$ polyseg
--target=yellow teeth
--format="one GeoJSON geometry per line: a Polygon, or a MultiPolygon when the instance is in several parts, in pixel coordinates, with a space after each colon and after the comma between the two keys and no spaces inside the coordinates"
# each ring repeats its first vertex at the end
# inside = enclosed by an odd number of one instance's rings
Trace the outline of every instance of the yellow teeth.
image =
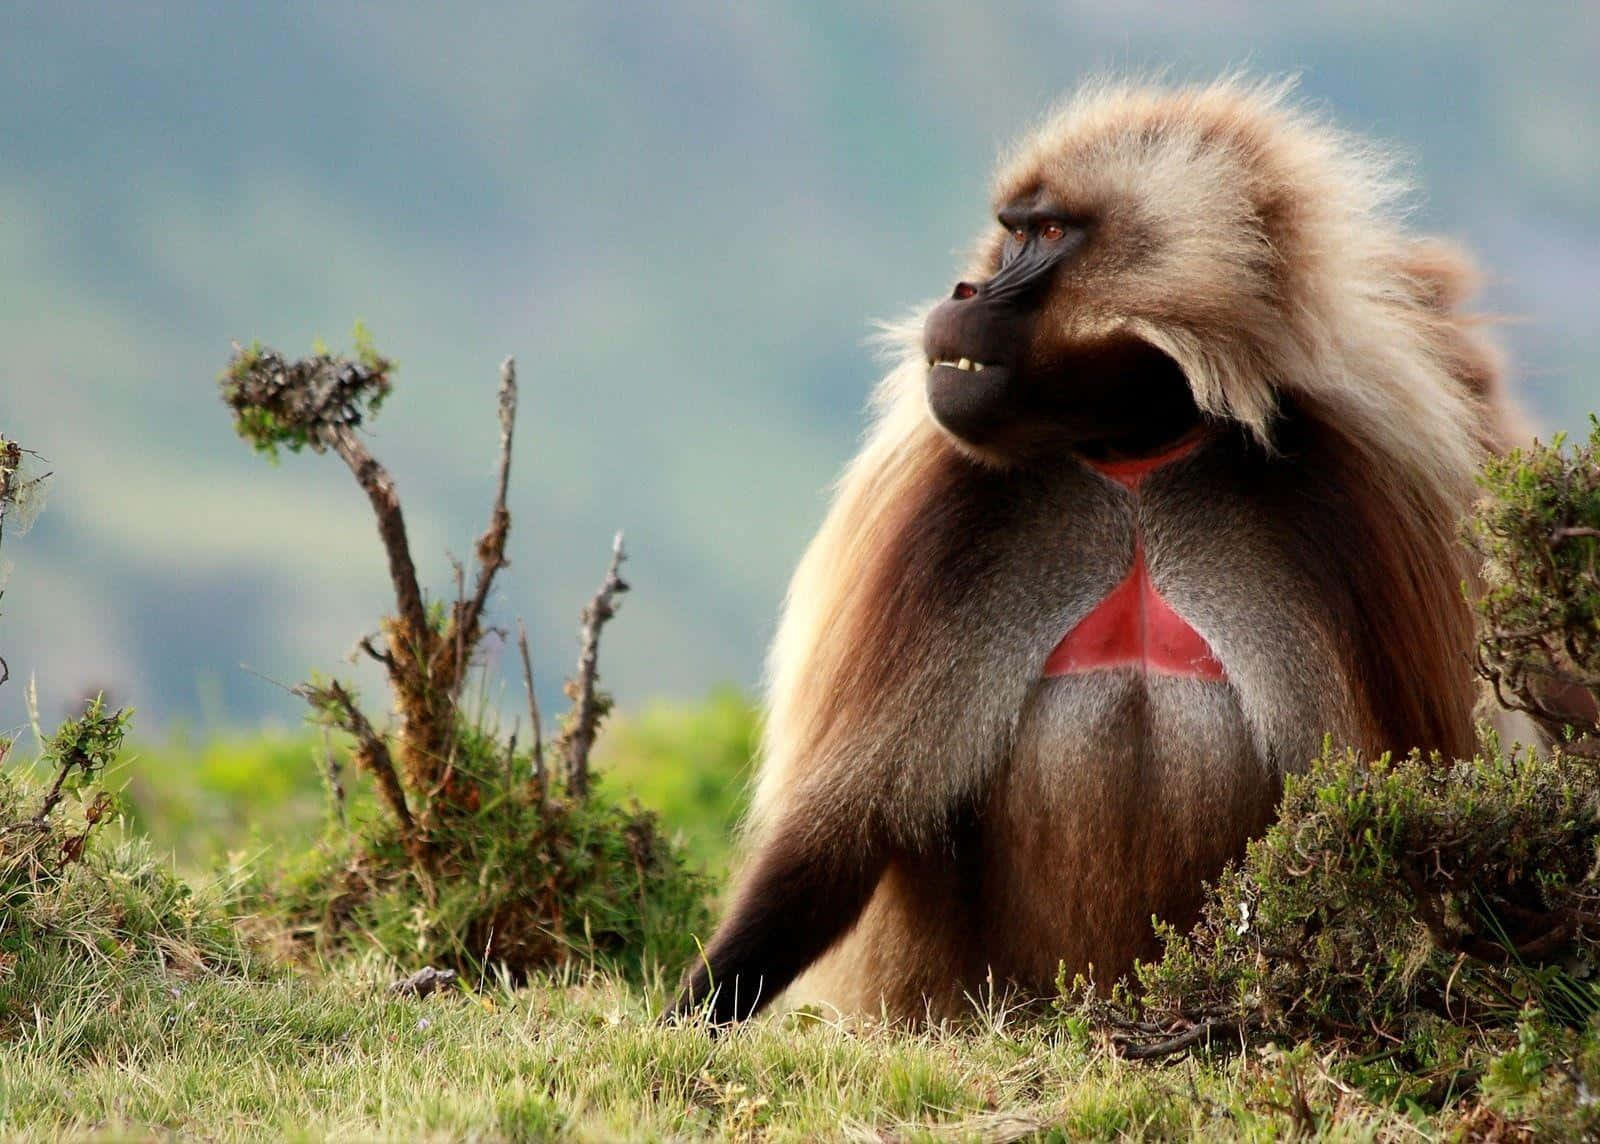
{"type": "Polygon", "coordinates": [[[984,363],[973,361],[964,357],[954,361],[946,360],[929,361],[930,367],[940,365],[947,365],[964,371],[979,372],[985,368],[984,363]]]}

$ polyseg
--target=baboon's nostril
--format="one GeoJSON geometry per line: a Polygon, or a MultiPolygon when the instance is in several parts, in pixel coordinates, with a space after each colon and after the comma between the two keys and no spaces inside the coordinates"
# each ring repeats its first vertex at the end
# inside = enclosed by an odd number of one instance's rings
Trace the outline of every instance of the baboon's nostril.
{"type": "Polygon", "coordinates": [[[968,282],[963,281],[957,283],[953,292],[953,298],[957,300],[965,300],[974,296],[977,292],[977,287],[968,282]]]}

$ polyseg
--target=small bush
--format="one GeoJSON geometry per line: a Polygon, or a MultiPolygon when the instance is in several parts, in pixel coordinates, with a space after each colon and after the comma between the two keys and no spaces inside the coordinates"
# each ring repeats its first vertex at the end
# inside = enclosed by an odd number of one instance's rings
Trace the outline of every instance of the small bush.
{"type": "MultiPolygon", "coordinates": [[[[468,971],[494,964],[516,975],[581,959],[634,973],[687,958],[706,920],[704,879],[690,872],[652,814],[591,793],[589,753],[612,701],[598,686],[598,637],[629,587],[621,580],[622,545],[618,536],[601,587],[583,612],[578,668],[566,691],[573,703],[551,752],[562,765],[549,767],[524,639],[521,643],[529,708],[526,746],[518,749],[518,729],[503,742],[463,701],[468,677],[488,633],[484,611],[504,558],[512,518],[506,506],[517,399],[514,362],[501,366],[498,483],[486,529],[477,542],[475,577],[457,564],[454,600],[431,602],[420,587],[395,483],[358,432],[392,389],[393,366],[359,333],[357,361],[320,353],[295,362],[259,345],[237,350],[220,382],[239,434],[270,456],[281,448],[338,454],[371,503],[395,595],[395,610],[358,647],[385,671],[397,719],[393,731],[373,723],[353,690],[337,680],[314,680],[296,689],[312,708],[314,721],[347,737],[355,768],[370,777],[379,811],[345,826],[341,812],[326,839],[276,886],[258,886],[260,903],[325,953],[363,942],[400,961],[440,962],[468,971]]],[[[330,775],[331,794],[343,809],[342,780],[330,775]]]]}
{"type": "Polygon", "coordinates": [[[40,820],[39,813],[48,791],[0,771],[0,1039],[69,1002],[87,1010],[89,996],[107,1003],[128,992],[169,988],[173,977],[246,972],[255,964],[218,883],[192,886],[179,878],[144,838],[127,837],[112,818],[111,797],[95,791],[85,801],[71,800],[40,820]]]}

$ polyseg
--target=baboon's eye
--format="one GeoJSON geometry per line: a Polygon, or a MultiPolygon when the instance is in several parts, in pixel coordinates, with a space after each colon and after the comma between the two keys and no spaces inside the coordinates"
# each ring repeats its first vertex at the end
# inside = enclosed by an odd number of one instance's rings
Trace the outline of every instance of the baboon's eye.
{"type": "Polygon", "coordinates": [[[1011,237],[1020,244],[1025,244],[1027,240],[1027,233],[1026,228],[1018,227],[1011,230],[1011,237]]]}
{"type": "Polygon", "coordinates": [[[1061,224],[1053,221],[1047,221],[1040,227],[1040,237],[1046,242],[1055,242],[1064,237],[1065,231],[1061,224]]]}

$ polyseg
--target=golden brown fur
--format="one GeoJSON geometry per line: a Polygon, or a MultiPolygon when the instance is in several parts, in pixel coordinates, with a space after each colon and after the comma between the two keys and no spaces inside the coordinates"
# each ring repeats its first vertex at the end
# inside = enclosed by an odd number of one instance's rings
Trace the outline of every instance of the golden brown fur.
{"type": "MultiPolygon", "coordinates": [[[[1383,156],[1288,102],[1286,86],[1229,81],[1178,90],[1091,84],[1010,153],[994,183],[997,204],[1040,189],[1096,222],[1101,237],[1047,303],[1049,335],[1068,348],[1132,334],[1178,362],[1203,413],[1237,429],[1238,443],[1182,464],[1134,499],[1068,467],[1040,478],[950,437],[928,415],[923,388],[928,366],[909,322],[900,333],[901,358],[877,391],[874,425],[793,579],[770,662],[769,712],[748,840],[758,856],[781,843],[822,854],[887,844],[892,856],[858,924],[795,985],[793,997],[903,1016],[949,1012],[991,975],[1031,988],[1049,984],[1058,962],[1114,974],[1150,950],[1149,913],[1185,920],[1197,908],[1199,885],[1268,821],[1282,774],[1305,766],[1325,731],[1363,748],[1471,751],[1473,688],[1466,658],[1472,632],[1459,587],[1472,573],[1455,535],[1482,451],[1520,434],[1492,344],[1460,306],[1473,278],[1469,262],[1445,244],[1409,236],[1397,217],[1402,189],[1383,156]],[[1228,664],[1230,687],[1086,677],[1044,685],[1036,669],[1057,633],[1112,585],[1133,546],[1132,521],[1150,534],[1152,568],[1228,664]]],[[[999,265],[999,237],[983,238],[967,276],[982,280],[999,265]]]]}

